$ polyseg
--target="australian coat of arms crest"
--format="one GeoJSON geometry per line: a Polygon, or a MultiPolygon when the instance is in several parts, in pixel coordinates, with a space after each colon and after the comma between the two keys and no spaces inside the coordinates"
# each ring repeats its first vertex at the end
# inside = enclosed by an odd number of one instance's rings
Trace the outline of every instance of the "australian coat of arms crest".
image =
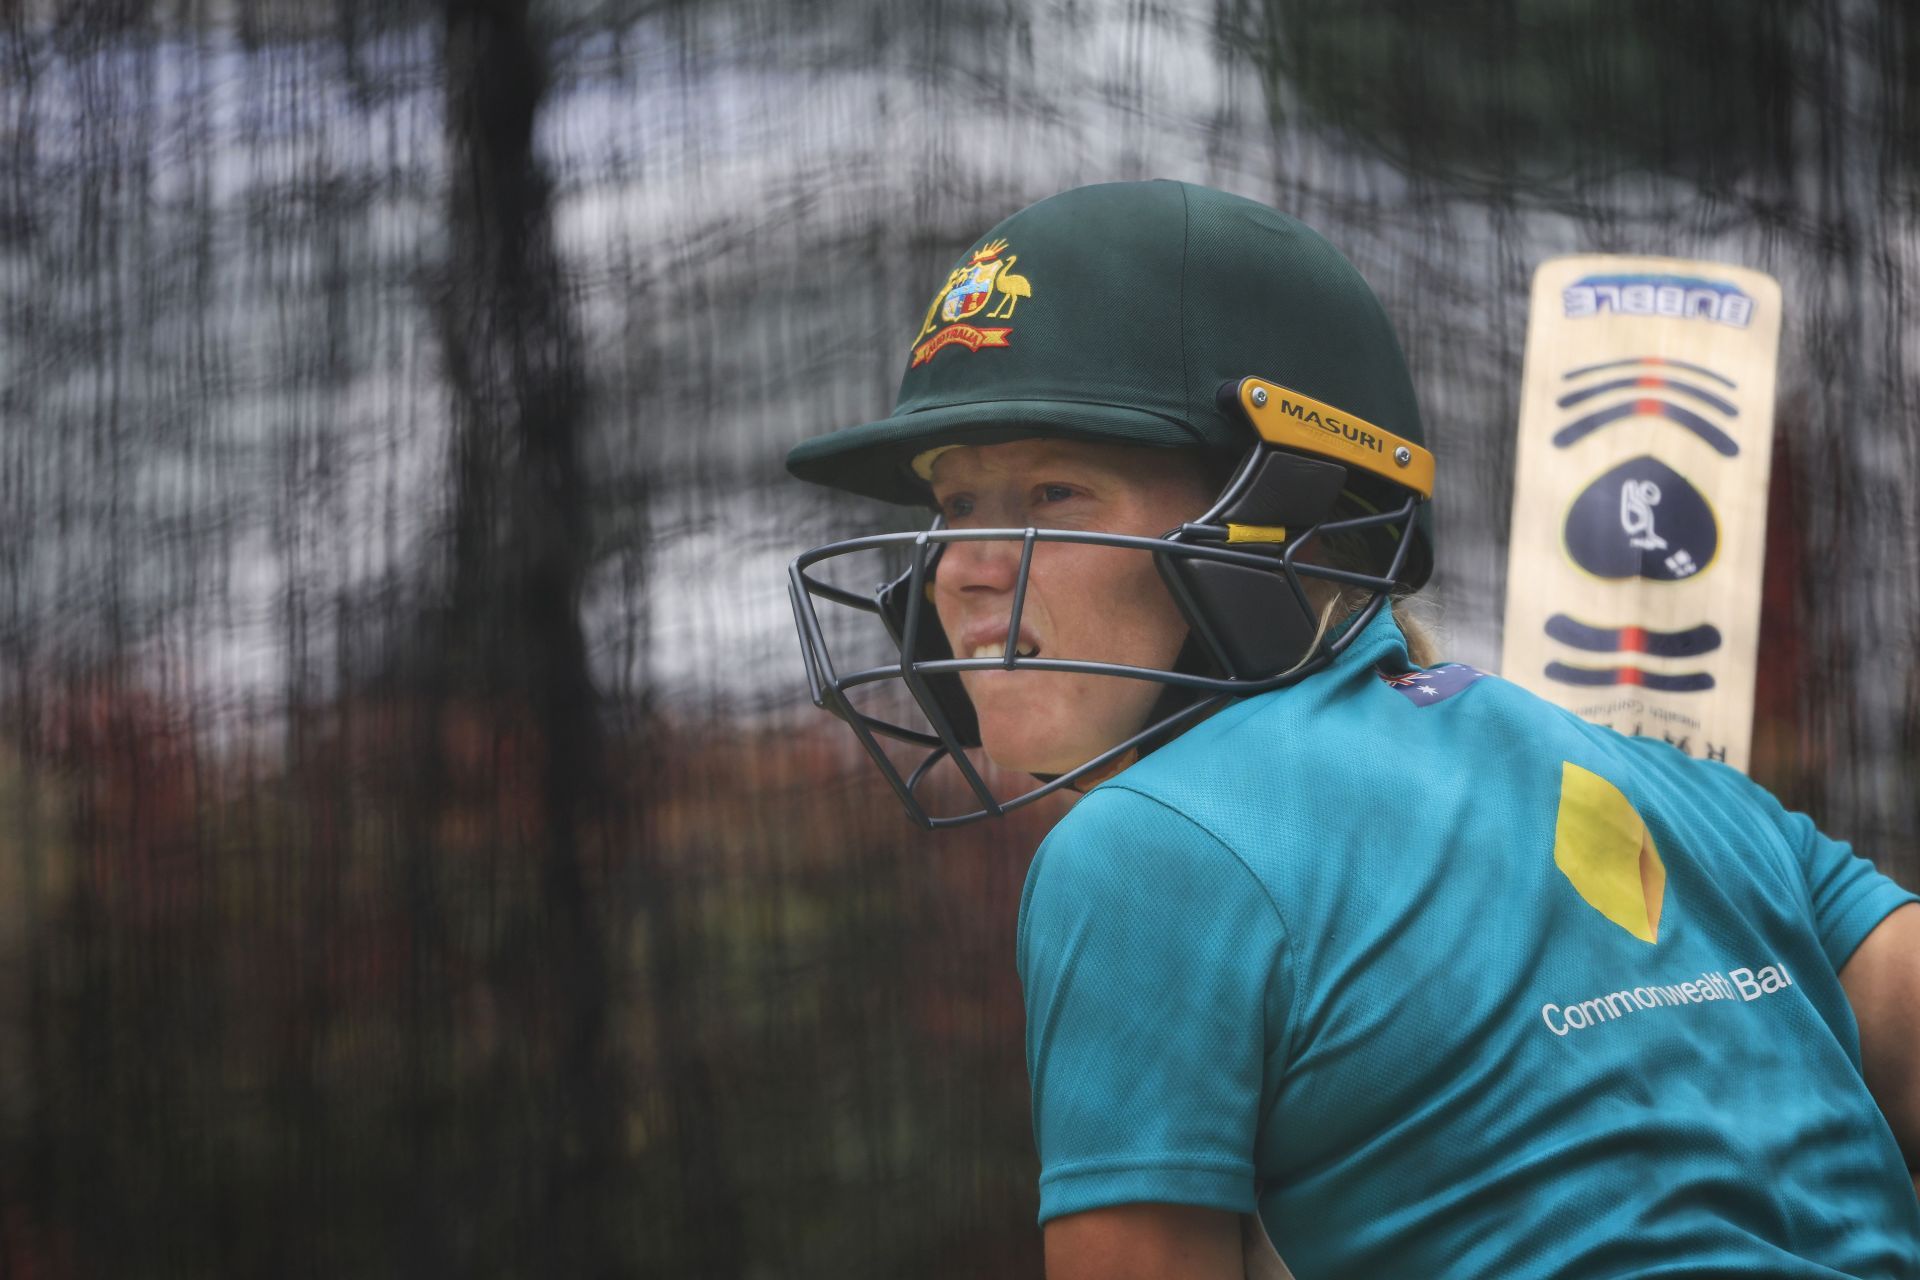
{"type": "Polygon", "coordinates": [[[1019,299],[1032,297],[1030,281],[1011,270],[1019,255],[1001,256],[1009,246],[1006,240],[996,240],[973,252],[968,261],[952,271],[932,301],[915,341],[911,367],[918,367],[946,346],[959,345],[970,351],[1007,346],[1011,326],[979,327],[970,322],[977,316],[986,319],[1011,319],[1019,299]]]}

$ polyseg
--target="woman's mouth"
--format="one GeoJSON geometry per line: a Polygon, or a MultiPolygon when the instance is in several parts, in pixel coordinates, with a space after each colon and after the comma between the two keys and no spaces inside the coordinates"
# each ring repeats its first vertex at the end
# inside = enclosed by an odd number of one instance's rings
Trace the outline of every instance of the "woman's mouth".
{"type": "MultiPolygon", "coordinates": [[[[995,659],[1004,658],[1006,652],[1004,641],[976,644],[966,656],[972,659],[995,659]]],[[[1039,654],[1040,648],[1037,642],[1021,641],[1016,644],[1015,653],[1016,658],[1032,658],[1039,654]]]]}

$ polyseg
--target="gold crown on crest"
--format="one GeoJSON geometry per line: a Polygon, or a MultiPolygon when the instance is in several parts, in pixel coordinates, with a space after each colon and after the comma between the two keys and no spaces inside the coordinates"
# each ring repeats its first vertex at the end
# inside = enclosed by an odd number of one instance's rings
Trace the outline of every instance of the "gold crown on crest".
{"type": "Polygon", "coordinates": [[[984,262],[997,256],[1008,247],[1008,242],[1004,239],[998,239],[971,253],[971,258],[974,263],[984,262]]]}

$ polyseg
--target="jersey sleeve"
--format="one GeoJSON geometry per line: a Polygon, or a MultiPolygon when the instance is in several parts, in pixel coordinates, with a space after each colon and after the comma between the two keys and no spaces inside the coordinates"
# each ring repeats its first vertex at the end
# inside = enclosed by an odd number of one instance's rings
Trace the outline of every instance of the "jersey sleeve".
{"type": "Polygon", "coordinates": [[[1282,1044],[1293,979],[1286,936],[1276,907],[1258,879],[1230,849],[1185,816],[1146,796],[1108,785],[1089,794],[1043,843],[1028,876],[1022,899],[1017,959],[1026,1003],[1026,1046],[1035,1139],[1041,1165],[1039,1221],[1098,1207],[1137,1202],[1181,1203],[1244,1213],[1254,1209],[1254,1147],[1269,1054],[1282,1044]]]}
{"type": "Polygon", "coordinates": [[[1711,774],[1733,785],[1743,799],[1762,807],[1785,840],[1805,889],[1816,936],[1836,974],[1841,970],[1861,943],[1886,916],[1905,903],[1920,899],[1878,870],[1872,862],[1855,854],[1850,844],[1825,835],[1807,814],[1786,809],[1772,793],[1740,772],[1720,763],[1700,762],[1711,774]]]}
{"type": "Polygon", "coordinates": [[[1905,903],[1920,900],[1881,872],[1868,860],[1855,854],[1849,843],[1832,839],[1820,831],[1807,815],[1778,807],[1775,803],[1782,829],[1798,856],[1808,890],[1817,936],[1837,974],[1860,944],[1887,915],[1905,903]]]}

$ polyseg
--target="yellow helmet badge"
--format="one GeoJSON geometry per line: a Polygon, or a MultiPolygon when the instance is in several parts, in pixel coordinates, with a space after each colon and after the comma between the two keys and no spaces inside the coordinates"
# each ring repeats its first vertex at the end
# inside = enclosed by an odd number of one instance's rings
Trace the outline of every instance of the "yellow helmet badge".
{"type": "Polygon", "coordinates": [[[973,252],[968,262],[953,270],[934,298],[916,335],[911,367],[918,367],[947,346],[960,345],[969,351],[1007,346],[1012,326],[979,327],[969,322],[985,310],[984,319],[1011,319],[1019,299],[1032,297],[1030,281],[1011,270],[1019,255],[1000,256],[1008,247],[1007,240],[996,240],[973,252]]]}

